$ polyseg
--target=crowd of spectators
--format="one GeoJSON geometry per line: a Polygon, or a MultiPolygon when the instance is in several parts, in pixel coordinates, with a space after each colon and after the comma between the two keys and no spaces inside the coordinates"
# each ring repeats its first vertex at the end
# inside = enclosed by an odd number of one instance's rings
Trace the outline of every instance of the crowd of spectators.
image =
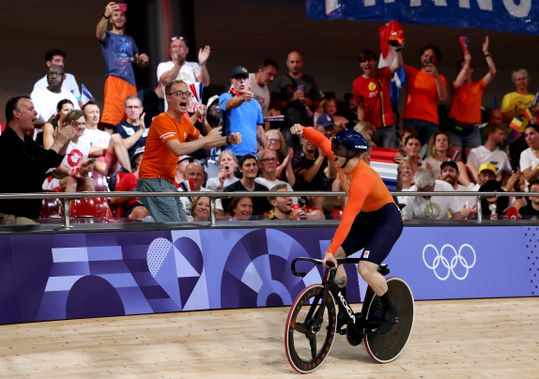
{"type": "MultiPolygon", "coordinates": [[[[136,92],[134,66],[147,67],[150,57],[140,52],[134,40],[124,32],[128,18],[119,3],[108,3],[96,27],[96,37],[101,45],[107,69],[103,94],[103,114],[95,101],[83,101],[74,75],[66,73],[65,52],[55,48],[45,52],[46,75],[36,82],[29,96],[12,97],[5,106],[7,127],[0,137],[1,175],[11,180],[1,182],[0,193],[19,193],[46,191],[146,191],[150,192],[191,191],[243,192],[260,191],[340,191],[334,168],[317,148],[289,132],[292,124],[311,125],[329,138],[342,129],[355,128],[371,140],[373,147],[394,152],[394,159],[398,166],[398,191],[539,191],[539,130],[534,113],[534,96],[529,90],[527,70],[517,68],[512,75],[515,90],[504,95],[499,109],[483,109],[483,91],[496,77],[496,68],[487,36],[480,48],[488,71],[479,80],[472,80],[475,69],[470,50],[457,60],[457,77],[448,79],[437,69],[443,54],[437,46],[427,44],[419,51],[419,69],[404,63],[401,43],[390,45],[392,61],[382,68],[378,54],[369,48],[359,52],[359,76],[350,81],[351,92],[341,101],[319,89],[315,78],[305,72],[301,51],[288,52],[283,70],[273,58],[265,58],[253,72],[241,65],[231,68],[229,89],[222,93],[211,93],[210,67],[211,49],[208,44],[199,50],[196,62],[187,61],[188,41],[179,35],[169,37],[170,60],[158,64],[156,87],[136,92]],[[390,97],[392,80],[399,71],[406,74],[405,101],[400,113],[390,97]],[[201,87],[210,88],[210,92],[200,93],[201,87]]],[[[298,220],[338,218],[343,199],[286,196],[258,197],[228,197],[224,194],[214,205],[218,220],[268,219],[273,220],[298,220]]],[[[212,201],[209,196],[114,198],[108,201],[112,215],[118,220],[170,222],[209,221],[212,201]]],[[[397,196],[405,219],[464,220],[477,218],[477,196],[408,196],[397,196]]],[[[481,199],[481,213],[494,220],[510,217],[538,218],[539,198],[499,197],[481,199]]],[[[30,223],[56,216],[40,212],[40,200],[0,201],[1,223],[30,223]]]]}

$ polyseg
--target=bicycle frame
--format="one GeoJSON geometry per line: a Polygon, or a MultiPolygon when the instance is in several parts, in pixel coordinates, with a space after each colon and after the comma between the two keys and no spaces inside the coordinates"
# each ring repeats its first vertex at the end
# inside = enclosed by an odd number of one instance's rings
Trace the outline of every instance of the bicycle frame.
{"type": "MultiPolygon", "coordinates": [[[[342,294],[341,288],[335,283],[336,267],[329,267],[324,274],[322,284],[324,287],[323,297],[327,297],[327,291],[331,292],[336,300],[339,311],[346,315],[348,327],[352,327],[357,333],[362,334],[365,332],[370,333],[374,332],[378,326],[380,322],[375,322],[371,324],[366,323],[365,316],[367,309],[365,308],[374,294],[369,285],[367,289],[360,316],[356,314],[342,294]]],[[[317,264],[321,264],[322,260],[311,258],[305,258],[301,257],[293,260],[291,265],[293,274],[297,276],[303,277],[307,274],[296,270],[296,262],[301,261],[309,262],[317,264]]],[[[337,260],[338,264],[356,264],[360,262],[360,258],[341,258],[337,260]]],[[[390,272],[386,264],[379,266],[378,271],[384,276],[390,272]]],[[[311,313],[314,308],[309,311],[309,317],[313,315],[311,313]]],[[[318,311],[323,310],[323,307],[318,311]]]]}

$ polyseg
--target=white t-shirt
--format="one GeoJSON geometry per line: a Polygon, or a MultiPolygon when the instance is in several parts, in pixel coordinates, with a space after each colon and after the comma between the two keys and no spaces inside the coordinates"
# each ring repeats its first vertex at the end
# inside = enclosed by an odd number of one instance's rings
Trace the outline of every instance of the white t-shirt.
{"type": "MultiPolygon", "coordinates": [[[[403,198],[405,206],[402,211],[404,220],[421,219],[448,220],[450,212],[452,215],[461,209],[460,204],[456,197],[446,196],[432,196],[429,200],[421,196],[409,196],[403,198]]],[[[440,180],[436,180],[434,191],[453,191],[452,186],[448,183],[440,180]]],[[[417,186],[415,185],[410,188],[410,191],[417,191],[417,186]]]]}
{"type": "Polygon", "coordinates": [[[110,134],[101,130],[97,129],[85,129],[84,135],[89,141],[91,147],[95,147],[100,148],[107,149],[109,145],[111,136],[110,134]]]}
{"type": "Polygon", "coordinates": [[[506,153],[497,147],[492,151],[488,149],[484,145],[471,149],[469,154],[467,158],[467,162],[473,165],[477,169],[479,169],[480,165],[484,163],[489,162],[497,166],[497,170],[496,174],[499,175],[505,171],[511,171],[511,165],[508,157],[506,153]]]}
{"type": "Polygon", "coordinates": [[[539,164],[539,160],[531,148],[526,148],[528,149],[523,150],[520,155],[520,162],[519,164],[521,172],[522,172],[529,168],[535,167],[539,164]]]}
{"type": "MultiPolygon", "coordinates": [[[[89,155],[90,149],[90,141],[83,135],[81,135],[76,143],[71,141],[70,142],[67,148],[65,156],[60,165],[67,167],[71,169],[74,168],[79,167],[83,159],[89,155]]],[[[46,191],[55,191],[61,189],[60,180],[51,176],[46,178],[41,188],[46,191]]]]}
{"type": "Polygon", "coordinates": [[[38,113],[38,120],[44,123],[48,121],[51,117],[57,113],[57,105],[61,100],[66,99],[70,100],[73,104],[75,109],[80,109],[79,103],[75,97],[71,92],[62,89],[60,93],[55,93],[45,88],[38,88],[31,92],[31,98],[35,108],[38,113]]]}
{"type": "MultiPolygon", "coordinates": [[[[477,197],[475,196],[457,196],[456,198],[460,204],[461,206],[460,210],[464,207],[470,208],[474,207],[477,203],[477,197]]],[[[473,191],[477,192],[477,189],[475,188],[475,184],[471,183],[467,186],[464,186],[460,184],[458,184],[456,189],[454,190],[457,191],[473,191]]]]}
{"type": "Polygon", "coordinates": [[[249,77],[251,87],[251,91],[254,93],[262,108],[264,116],[268,113],[270,100],[270,92],[268,86],[264,85],[265,86],[259,86],[256,81],[255,74],[250,72],[249,77]]]}
{"type": "MultiPolygon", "coordinates": [[[[81,95],[78,85],[74,76],[70,73],[66,73],[64,81],[62,85],[62,90],[70,92],[78,99],[82,96],[81,95]]],[[[33,90],[40,88],[48,88],[48,83],[46,75],[45,75],[34,84],[33,90]]]]}
{"type": "MultiPolygon", "coordinates": [[[[190,62],[186,61],[181,67],[177,76],[171,80],[181,80],[187,83],[188,85],[197,82],[197,77],[200,76],[201,69],[198,63],[194,62],[190,62]]],[[[171,70],[174,66],[174,62],[170,61],[158,63],[157,72],[157,80],[159,81],[162,75],[167,72],[171,70]]],[[[167,110],[168,106],[165,95],[165,111],[167,110]]]]}
{"type": "MultiPolygon", "coordinates": [[[[216,191],[216,190],[220,183],[218,177],[212,177],[214,178],[209,178],[206,183],[206,188],[207,188],[212,191],[216,191]]],[[[239,180],[238,178],[234,176],[235,177],[225,179],[223,187],[224,188],[234,183],[239,180]]]]}

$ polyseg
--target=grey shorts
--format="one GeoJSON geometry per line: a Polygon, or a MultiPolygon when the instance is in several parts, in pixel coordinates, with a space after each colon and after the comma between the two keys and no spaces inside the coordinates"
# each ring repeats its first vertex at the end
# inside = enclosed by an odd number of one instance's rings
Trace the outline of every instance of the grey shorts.
{"type": "MultiPolygon", "coordinates": [[[[172,223],[178,223],[187,220],[186,214],[181,201],[179,197],[144,197],[139,199],[148,210],[155,222],[172,223]]],[[[159,178],[153,179],[139,179],[138,182],[137,190],[143,192],[170,192],[177,191],[177,188],[167,180],[159,178]]]]}

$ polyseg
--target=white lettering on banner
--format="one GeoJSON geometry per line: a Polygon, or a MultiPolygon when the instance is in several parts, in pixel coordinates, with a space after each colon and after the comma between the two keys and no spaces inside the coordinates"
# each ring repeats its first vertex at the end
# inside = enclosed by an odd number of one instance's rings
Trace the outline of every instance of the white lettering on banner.
{"type": "MultiPolygon", "coordinates": [[[[520,18],[528,17],[532,7],[532,0],[503,0],[503,4],[506,9],[512,16],[520,18]]],[[[475,0],[481,10],[488,11],[494,11],[493,4],[493,0],[475,0]]],[[[465,9],[471,9],[471,0],[459,0],[459,7],[465,9]]],[[[435,6],[443,7],[447,7],[448,5],[446,0],[431,0],[435,6]]],[[[410,7],[422,7],[422,0],[410,0],[410,7]]],[[[364,6],[367,7],[376,5],[376,0],[364,0],[364,6]]],[[[394,3],[394,0],[384,0],[384,3],[394,3]]]]}
{"type": "MultiPolygon", "coordinates": [[[[376,0],[364,0],[364,5],[365,7],[374,6],[376,5],[376,0]]],[[[393,3],[396,1],[394,0],[383,0],[385,4],[389,3],[393,3]]]]}
{"type": "Polygon", "coordinates": [[[515,4],[515,0],[503,0],[504,5],[507,10],[512,16],[520,18],[528,17],[532,7],[532,0],[518,0],[519,5],[515,4]]]}
{"type": "MultiPolygon", "coordinates": [[[[446,0],[431,0],[434,4],[436,6],[443,6],[447,7],[447,3],[446,0]]],[[[410,6],[413,7],[418,7],[422,5],[422,0],[411,0],[410,2],[410,6]]]]}
{"type": "MultiPolygon", "coordinates": [[[[492,11],[493,11],[493,7],[492,0],[476,0],[476,1],[478,5],[481,10],[492,11]]],[[[459,7],[462,8],[470,9],[471,7],[471,0],[459,0],[459,7]]]]}

